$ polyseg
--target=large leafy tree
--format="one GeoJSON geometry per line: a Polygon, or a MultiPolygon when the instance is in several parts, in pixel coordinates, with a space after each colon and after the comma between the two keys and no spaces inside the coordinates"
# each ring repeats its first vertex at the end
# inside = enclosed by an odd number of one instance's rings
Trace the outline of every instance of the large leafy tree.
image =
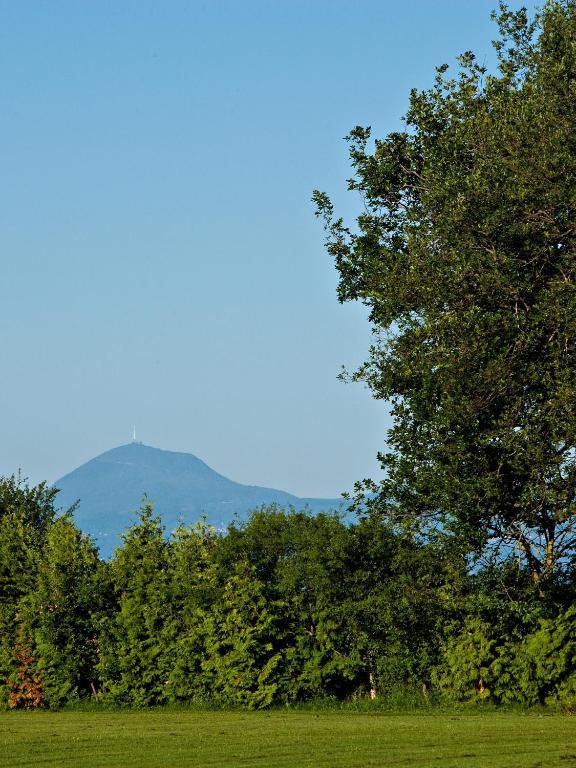
{"type": "Polygon", "coordinates": [[[331,202],[325,193],[315,192],[318,213],[326,217],[327,245],[339,271],[339,300],[360,300],[369,307],[375,338],[368,361],[352,377],[367,382],[376,397],[391,402],[393,421],[387,452],[380,457],[387,474],[372,505],[413,525],[427,524],[457,536],[473,551],[495,543],[516,547],[542,592],[550,575],[574,557],[576,537],[576,258],[576,1],[549,0],[532,21],[524,9],[513,13],[503,3],[495,16],[499,28],[497,73],[489,74],[470,52],[461,55],[456,76],[442,65],[431,90],[412,92],[404,129],[372,144],[369,129],[358,127],[348,136],[354,175],[348,186],[363,197],[364,210],[353,229],[334,216],[331,202]]]}

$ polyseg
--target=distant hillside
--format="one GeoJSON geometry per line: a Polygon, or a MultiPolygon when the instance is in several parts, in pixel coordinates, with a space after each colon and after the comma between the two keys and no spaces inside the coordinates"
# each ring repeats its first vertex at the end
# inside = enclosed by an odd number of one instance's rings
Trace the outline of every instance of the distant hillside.
{"type": "Polygon", "coordinates": [[[135,520],[135,512],[141,505],[144,493],[154,504],[155,511],[160,514],[168,531],[173,530],[181,519],[188,525],[205,516],[209,524],[224,529],[236,516],[245,517],[250,510],[263,504],[276,503],[283,506],[292,505],[299,509],[306,506],[315,512],[342,507],[342,499],[304,499],[279,490],[236,483],[219,474],[194,455],[157,449],[140,443],[132,443],[115,448],[96,457],[58,480],[54,485],[60,489],[59,504],[66,508],[79,499],[80,503],[74,518],[81,529],[95,538],[103,556],[109,556],[114,548],[121,542],[120,535],[135,520]]]}

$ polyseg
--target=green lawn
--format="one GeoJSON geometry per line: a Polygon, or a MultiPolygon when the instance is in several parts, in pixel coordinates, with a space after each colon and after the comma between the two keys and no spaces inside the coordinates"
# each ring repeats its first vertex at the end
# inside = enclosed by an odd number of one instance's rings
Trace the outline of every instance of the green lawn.
{"type": "Polygon", "coordinates": [[[0,767],[5,768],[29,768],[40,766],[166,768],[173,766],[226,766],[358,768],[393,766],[463,768],[486,766],[502,768],[543,768],[549,766],[576,767],[576,717],[553,715],[494,713],[377,714],[296,712],[246,713],[148,712],[83,713],[17,712],[0,713],[0,767]]]}

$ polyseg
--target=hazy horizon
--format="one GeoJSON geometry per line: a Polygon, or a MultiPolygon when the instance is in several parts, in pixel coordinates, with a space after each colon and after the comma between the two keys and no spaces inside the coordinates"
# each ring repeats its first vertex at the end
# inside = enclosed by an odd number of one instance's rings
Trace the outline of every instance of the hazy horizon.
{"type": "MultiPolygon", "coordinates": [[[[176,454],[180,456],[190,457],[191,456],[199,460],[214,472],[235,483],[239,482],[234,477],[230,477],[219,471],[219,467],[211,465],[200,456],[184,451],[174,451],[172,449],[143,442],[138,439],[132,440],[112,446],[100,454],[91,457],[86,461],[52,481],[51,485],[57,485],[58,481],[74,473],[79,469],[92,463],[92,461],[108,454],[112,454],[121,449],[125,449],[134,446],[141,446],[144,448],[162,452],[164,454],[176,454]]],[[[283,491],[290,494],[291,490],[288,488],[276,488],[275,490],[283,491]]],[[[258,484],[247,482],[245,485],[254,486],[258,484]]],[[[323,499],[326,497],[298,497],[301,498],[318,498],[323,499]]],[[[135,504],[134,509],[138,509],[138,504],[135,504]]],[[[144,487],[143,492],[147,492],[144,487]]],[[[155,500],[151,498],[153,504],[155,500]]],[[[341,498],[337,496],[332,498],[341,498]]]]}

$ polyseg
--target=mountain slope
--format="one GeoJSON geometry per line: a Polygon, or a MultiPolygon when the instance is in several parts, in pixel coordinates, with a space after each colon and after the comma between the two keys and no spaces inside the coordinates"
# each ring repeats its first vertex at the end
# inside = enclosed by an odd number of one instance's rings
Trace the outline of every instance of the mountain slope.
{"type": "Polygon", "coordinates": [[[244,517],[252,509],[263,504],[275,503],[283,506],[292,505],[297,508],[309,507],[313,511],[340,508],[341,499],[302,499],[281,490],[238,484],[219,474],[194,455],[162,450],[139,443],[131,443],[108,451],[94,458],[60,479],[54,485],[61,490],[57,500],[65,509],[80,499],[79,508],[73,513],[79,527],[96,539],[104,556],[108,556],[121,541],[120,535],[135,520],[135,511],[141,506],[144,493],[154,504],[155,511],[161,515],[167,531],[173,530],[180,520],[191,524],[204,515],[210,524],[222,529],[237,516],[244,517]]]}

